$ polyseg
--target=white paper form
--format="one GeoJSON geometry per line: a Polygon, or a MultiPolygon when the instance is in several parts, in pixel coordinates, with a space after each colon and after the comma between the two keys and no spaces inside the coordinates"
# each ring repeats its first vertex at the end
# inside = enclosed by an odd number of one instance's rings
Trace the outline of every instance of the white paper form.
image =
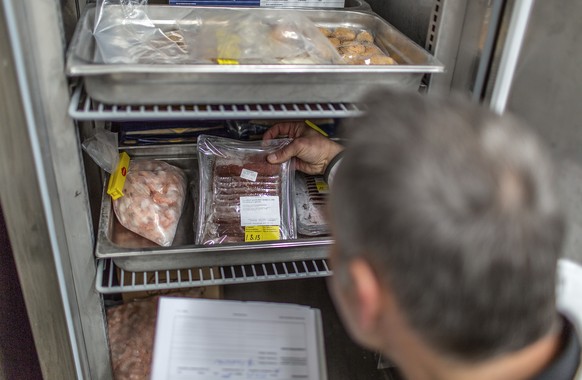
{"type": "Polygon", "coordinates": [[[174,298],[160,298],[153,358],[152,380],[182,380],[186,379],[201,380],[296,380],[300,379],[319,380],[321,362],[318,351],[316,325],[316,310],[297,305],[174,298]]]}

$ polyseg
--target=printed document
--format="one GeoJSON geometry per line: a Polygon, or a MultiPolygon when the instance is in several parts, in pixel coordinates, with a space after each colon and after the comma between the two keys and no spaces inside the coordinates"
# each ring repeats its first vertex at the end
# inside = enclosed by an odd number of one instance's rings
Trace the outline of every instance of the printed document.
{"type": "Polygon", "coordinates": [[[225,379],[238,380],[325,380],[325,357],[321,340],[321,317],[318,310],[303,306],[286,304],[176,298],[160,298],[157,320],[151,380],[221,380],[225,379]]]}

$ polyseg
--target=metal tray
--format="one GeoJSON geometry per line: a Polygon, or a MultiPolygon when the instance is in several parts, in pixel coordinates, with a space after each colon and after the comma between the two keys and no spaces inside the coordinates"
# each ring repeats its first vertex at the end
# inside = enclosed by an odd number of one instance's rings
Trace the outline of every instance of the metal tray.
{"type": "MultiPolygon", "coordinates": [[[[336,27],[341,26],[369,30],[375,35],[377,44],[397,61],[398,65],[235,65],[179,64],[102,64],[95,61],[95,43],[92,33],[94,21],[95,8],[88,6],[77,27],[67,54],[66,73],[72,77],[83,77],[88,94],[103,103],[134,104],[191,104],[278,103],[357,102],[373,86],[386,86],[417,89],[424,73],[444,72],[444,66],[431,55],[377,15],[370,11],[343,9],[295,9],[322,27],[336,27]]],[[[154,23],[167,26],[191,11],[191,7],[149,6],[149,16],[154,23]]],[[[247,12],[265,12],[263,8],[248,8],[247,12]]],[[[213,8],[217,11],[234,8],[213,8]]]]}
{"type": "MultiPolygon", "coordinates": [[[[101,258],[111,258],[118,267],[133,272],[152,271],[223,265],[239,265],[282,262],[299,260],[327,258],[328,246],[333,242],[330,238],[311,238],[272,242],[214,245],[214,246],[195,245],[195,230],[197,189],[189,186],[185,206],[172,247],[162,247],[124,228],[118,221],[114,213],[110,196],[103,192],[96,248],[96,257],[101,258]]],[[[184,170],[191,185],[198,183],[198,168],[196,148],[194,144],[174,146],[132,147],[124,149],[132,158],[163,160],[184,170]]]]}

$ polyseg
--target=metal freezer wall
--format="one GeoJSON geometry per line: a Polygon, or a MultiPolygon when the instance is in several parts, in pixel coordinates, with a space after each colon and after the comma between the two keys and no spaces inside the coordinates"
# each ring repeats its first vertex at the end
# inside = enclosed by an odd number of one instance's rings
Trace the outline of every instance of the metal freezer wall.
{"type": "Polygon", "coordinates": [[[2,1],[0,9],[0,55],[2,63],[0,110],[2,130],[0,146],[1,177],[0,196],[18,272],[43,375],[46,379],[111,378],[104,326],[104,311],[101,299],[90,280],[95,276],[95,263],[93,257],[93,236],[85,177],[78,137],[78,130],[67,114],[69,87],[63,71],[65,48],[60,1],[2,1]]]}

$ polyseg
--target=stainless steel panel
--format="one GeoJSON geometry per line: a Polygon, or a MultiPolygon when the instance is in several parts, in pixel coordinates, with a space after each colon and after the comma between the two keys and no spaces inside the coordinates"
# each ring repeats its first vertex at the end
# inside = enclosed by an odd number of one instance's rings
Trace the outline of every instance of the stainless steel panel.
{"type": "Polygon", "coordinates": [[[71,39],[73,35],[78,20],[80,15],[78,0],[61,0],[60,3],[61,3],[62,25],[64,34],[65,42],[68,43],[71,39]]]}
{"type": "Polygon", "coordinates": [[[436,0],[367,0],[373,11],[393,25],[399,30],[421,46],[425,46],[428,27],[436,0]]]}
{"type": "Polygon", "coordinates": [[[511,88],[522,46],[529,20],[530,13],[535,0],[516,0],[511,11],[509,21],[507,25],[507,34],[503,44],[503,49],[500,56],[498,70],[494,79],[494,83],[490,103],[493,110],[499,113],[504,112],[511,88]]]}
{"type": "MultiPolygon", "coordinates": [[[[0,7],[0,50],[3,63],[0,78],[0,123],[2,127],[2,137],[0,143],[0,198],[6,218],[8,230],[36,345],[43,374],[46,378],[75,378],[77,374],[73,350],[67,318],[64,311],[65,305],[61,296],[55,259],[52,254],[51,221],[47,219],[41,186],[42,178],[38,178],[38,153],[32,147],[35,138],[28,131],[29,122],[26,107],[31,105],[21,99],[26,90],[22,88],[22,79],[17,76],[22,74],[23,67],[19,66],[18,53],[14,54],[11,45],[18,40],[19,34],[14,25],[9,23],[15,13],[14,4],[3,3],[0,7]]],[[[3,308],[11,305],[2,305],[3,308]]]]}
{"type": "MultiPolygon", "coordinates": [[[[186,98],[188,103],[220,104],[239,103],[332,102],[356,102],[373,86],[382,85],[417,89],[423,74],[428,72],[437,73],[443,70],[442,65],[423,49],[376,15],[367,12],[303,9],[294,10],[307,16],[318,25],[330,27],[339,25],[370,30],[375,34],[377,43],[397,61],[399,65],[189,65],[182,64],[150,65],[128,65],[99,64],[94,61],[95,44],[92,33],[94,7],[85,14],[75,33],[75,37],[68,54],[67,69],[68,76],[83,76],[88,93],[98,101],[128,104],[155,104],[184,103],[186,98]]],[[[150,6],[150,18],[156,22],[181,19],[185,10],[175,7],[150,6]]],[[[254,13],[265,9],[252,9],[254,13]]]]}
{"type": "MultiPolygon", "coordinates": [[[[459,51],[456,60],[454,73],[452,77],[451,90],[470,96],[474,93],[477,76],[481,62],[487,65],[490,58],[490,49],[495,40],[497,25],[497,14],[493,14],[494,6],[496,11],[501,11],[501,6],[499,3],[504,0],[480,0],[467,2],[467,6],[463,28],[459,44],[459,51]]],[[[480,93],[475,95],[477,100],[480,96],[480,93]]]]}
{"type": "Polygon", "coordinates": [[[6,215],[16,261],[44,377],[48,379],[101,378],[111,377],[105,329],[104,312],[100,296],[95,290],[92,283],[96,268],[93,252],[93,240],[88,202],[77,132],[74,124],[67,114],[69,99],[68,83],[64,74],[64,57],[65,49],[60,1],[6,0],[1,3],[0,10],[2,73],[0,77],[2,133],[0,155],[0,196],[6,215]]]}
{"type": "Polygon", "coordinates": [[[489,65],[491,46],[495,41],[497,26],[497,14],[493,15],[493,11],[499,11],[502,0],[478,0],[474,1],[458,0],[435,0],[435,6],[429,27],[426,47],[445,67],[445,73],[437,75],[428,75],[428,92],[446,94],[453,92],[469,96],[473,93],[477,81],[479,78],[478,94],[475,98],[480,99],[482,90],[482,83],[489,65]]]}
{"type": "Polygon", "coordinates": [[[527,122],[546,141],[558,163],[556,176],[570,224],[564,254],[582,263],[582,199],[580,190],[582,181],[582,71],[579,66],[582,61],[582,49],[580,49],[582,3],[578,0],[564,0],[559,2],[543,1],[536,1],[532,8],[526,33],[507,101],[506,111],[516,114],[527,122]]]}
{"type": "MultiPolygon", "coordinates": [[[[171,269],[182,269],[205,266],[252,264],[326,258],[331,240],[327,238],[310,238],[271,242],[214,245],[204,246],[195,244],[195,225],[197,217],[195,202],[198,188],[190,190],[172,247],[161,247],[137,235],[121,226],[113,212],[111,198],[104,190],[96,251],[96,256],[101,259],[110,258],[122,269],[134,272],[139,271],[151,271],[171,269]]],[[[127,152],[133,159],[160,159],[184,169],[190,182],[197,184],[197,177],[198,168],[195,145],[168,146],[127,148],[127,152]]]]}

